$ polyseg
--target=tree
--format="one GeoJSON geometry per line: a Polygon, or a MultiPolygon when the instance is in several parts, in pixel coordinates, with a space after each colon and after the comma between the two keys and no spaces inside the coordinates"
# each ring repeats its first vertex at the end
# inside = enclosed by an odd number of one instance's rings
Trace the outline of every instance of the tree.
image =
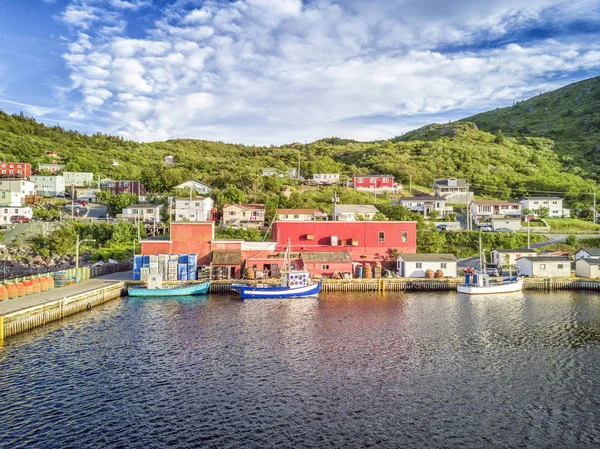
{"type": "Polygon", "coordinates": [[[133,195],[129,192],[125,192],[117,195],[111,195],[107,202],[107,210],[108,214],[114,216],[121,213],[123,209],[129,206],[138,202],[138,195],[133,195]]]}
{"type": "Polygon", "coordinates": [[[572,234],[569,234],[566,239],[566,244],[572,247],[577,247],[578,243],[578,239],[576,235],[572,234]]]}
{"type": "Polygon", "coordinates": [[[537,213],[540,218],[548,218],[549,216],[549,212],[550,212],[548,207],[543,206],[537,209],[537,213]]]}

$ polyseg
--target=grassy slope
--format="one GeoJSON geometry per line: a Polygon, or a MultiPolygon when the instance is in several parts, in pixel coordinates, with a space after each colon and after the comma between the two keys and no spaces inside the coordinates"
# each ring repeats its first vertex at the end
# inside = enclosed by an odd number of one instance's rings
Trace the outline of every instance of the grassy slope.
{"type": "Polygon", "coordinates": [[[563,157],[563,161],[571,172],[598,179],[600,152],[600,76],[563,87],[557,90],[539,95],[510,107],[500,108],[466,118],[462,121],[475,123],[479,128],[491,132],[501,130],[505,135],[519,136],[545,137],[556,141],[556,152],[563,157]]]}

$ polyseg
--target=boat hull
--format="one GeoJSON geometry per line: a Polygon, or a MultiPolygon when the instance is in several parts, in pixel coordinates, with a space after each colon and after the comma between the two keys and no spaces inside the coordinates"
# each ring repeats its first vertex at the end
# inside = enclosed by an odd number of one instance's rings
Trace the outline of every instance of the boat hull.
{"type": "Polygon", "coordinates": [[[190,284],[170,287],[165,287],[158,289],[149,289],[144,286],[134,286],[128,288],[128,296],[137,297],[152,297],[175,296],[180,296],[201,295],[207,293],[211,282],[205,282],[198,284],[190,284]]]}
{"type": "Polygon", "coordinates": [[[322,282],[315,284],[311,284],[303,287],[293,288],[274,286],[263,287],[240,285],[234,285],[230,288],[240,294],[241,299],[277,298],[296,298],[316,296],[319,294],[321,288],[322,282]]]}
{"type": "Polygon", "coordinates": [[[510,293],[522,291],[523,283],[523,279],[519,279],[515,282],[511,282],[502,284],[496,284],[492,285],[484,286],[463,285],[457,286],[457,292],[465,294],[474,295],[480,294],[483,295],[493,294],[510,293]]]}

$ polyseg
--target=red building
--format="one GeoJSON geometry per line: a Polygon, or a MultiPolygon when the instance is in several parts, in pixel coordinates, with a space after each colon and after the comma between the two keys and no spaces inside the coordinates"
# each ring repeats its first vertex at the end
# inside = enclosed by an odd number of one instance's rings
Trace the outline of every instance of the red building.
{"type": "Polygon", "coordinates": [[[277,221],[272,226],[273,239],[277,244],[276,251],[284,251],[289,238],[291,251],[299,253],[322,251],[335,251],[348,252],[354,262],[384,262],[390,258],[393,250],[403,253],[416,253],[416,222],[376,221],[341,222],[335,221],[307,221],[301,222],[277,221]]]}
{"type": "Polygon", "coordinates": [[[386,191],[391,192],[396,192],[401,189],[400,184],[394,182],[394,176],[390,175],[377,175],[374,174],[370,175],[355,176],[353,179],[355,190],[366,190],[376,192],[382,192],[386,191]]]}
{"type": "Polygon", "coordinates": [[[318,275],[327,277],[331,277],[335,274],[349,273],[353,273],[353,261],[349,252],[337,251],[319,251],[317,252],[302,252],[300,260],[301,267],[310,271],[311,275],[318,275]]]}
{"type": "Polygon", "coordinates": [[[147,193],[144,185],[139,181],[109,181],[107,186],[113,195],[122,194],[120,193],[129,192],[139,196],[147,193]]]}
{"type": "Polygon", "coordinates": [[[28,179],[31,175],[31,166],[29,163],[15,162],[0,162],[0,178],[21,178],[28,179]]]}
{"type": "Polygon", "coordinates": [[[198,258],[198,265],[202,266],[209,265],[211,261],[211,242],[214,237],[214,222],[171,222],[171,229],[170,238],[166,239],[150,239],[141,241],[141,254],[145,255],[166,254],[197,254],[198,258]]]}

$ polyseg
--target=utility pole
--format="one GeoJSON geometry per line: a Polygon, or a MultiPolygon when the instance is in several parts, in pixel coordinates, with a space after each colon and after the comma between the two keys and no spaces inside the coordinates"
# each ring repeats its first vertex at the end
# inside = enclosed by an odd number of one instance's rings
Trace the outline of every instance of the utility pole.
{"type": "Polygon", "coordinates": [[[332,199],[332,203],[334,204],[333,211],[333,218],[332,216],[333,221],[337,221],[336,212],[336,206],[337,204],[340,200],[338,196],[337,197],[337,192],[338,191],[334,190],[334,195],[332,199]]]}
{"type": "Polygon", "coordinates": [[[190,186],[189,201],[189,217],[188,217],[191,222],[192,220],[192,186],[190,186]]]}
{"type": "Polygon", "coordinates": [[[409,195],[413,196],[412,195],[412,175],[409,175],[409,195]]]}
{"type": "Polygon", "coordinates": [[[596,221],[596,213],[597,215],[596,206],[596,192],[594,192],[593,195],[593,222],[595,225],[596,221]]]}
{"type": "Polygon", "coordinates": [[[530,249],[530,216],[528,213],[527,218],[527,248],[530,249]]]}
{"type": "Polygon", "coordinates": [[[78,233],[76,239],[76,276],[80,275],[79,274],[79,247],[81,243],[88,241],[95,241],[95,239],[84,239],[80,241],[80,237],[78,233]]]}

